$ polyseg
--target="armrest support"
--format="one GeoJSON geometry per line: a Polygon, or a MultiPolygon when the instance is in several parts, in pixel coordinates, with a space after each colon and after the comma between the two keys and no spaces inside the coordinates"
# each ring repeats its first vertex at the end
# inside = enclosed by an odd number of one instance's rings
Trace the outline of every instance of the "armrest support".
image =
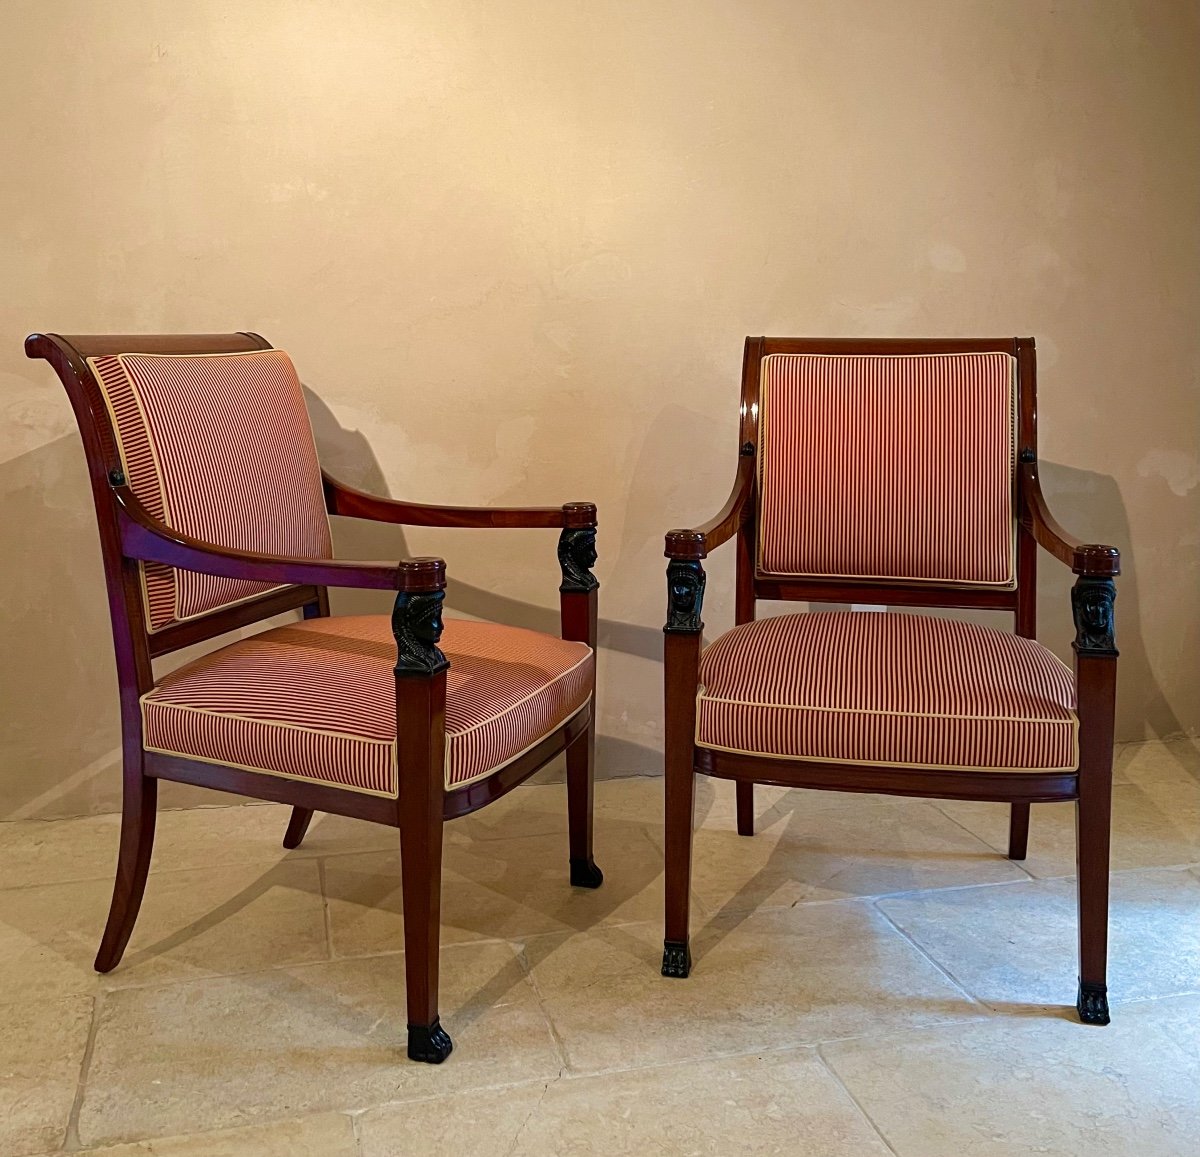
{"type": "Polygon", "coordinates": [[[739,459],[738,469],[730,496],[719,513],[707,522],[695,528],[671,530],[666,536],[665,555],[670,560],[667,568],[668,608],[667,621],[664,630],[667,635],[694,635],[698,638],[703,629],[701,615],[706,583],[706,574],[701,561],[713,550],[733,537],[750,513],[749,505],[754,485],[754,464],[753,447],[748,444],[739,459]]]}
{"type": "Polygon", "coordinates": [[[113,486],[122,550],[126,557],[221,576],[277,584],[305,584],[418,592],[441,591],[445,586],[445,562],[437,558],[416,558],[395,563],[347,561],[276,556],[218,546],[177,532],[152,516],[126,485],[113,486]]]}
{"type": "Polygon", "coordinates": [[[731,493],[723,508],[710,520],[695,528],[670,530],[666,535],[665,556],[674,560],[699,560],[731,538],[747,516],[749,500],[753,490],[754,474],[754,455],[743,454],[739,461],[738,470],[731,493]]]}
{"type": "Polygon", "coordinates": [[[327,509],[332,514],[400,525],[469,528],[580,528],[596,526],[596,508],[594,504],[577,502],[554,506],[514,508],[480,508],[433,505],[407,502],[376,496],[358,490],[322,472],[327,509]]]}
{"type": "Polygon", "coordinates": [[[1115,547],[1098,544],[1086,544],[1065,531],[1052,516],[1040,487],[1040,481],[1034,463],[1024,463],[1020,469],[1019,486],[1021,497],[1021,520],[1038,544],[1080,576],[1110,578],[1120,573],[1120,554],[1115,547]]]}

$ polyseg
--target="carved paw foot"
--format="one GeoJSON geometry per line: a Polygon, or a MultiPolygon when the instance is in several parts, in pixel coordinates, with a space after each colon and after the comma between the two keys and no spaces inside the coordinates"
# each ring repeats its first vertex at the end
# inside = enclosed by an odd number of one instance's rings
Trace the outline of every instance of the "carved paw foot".
{"type": "Polygon", "coordinates": [[[1110,1023],[1110,1019],[1106,985],[1080,982],[1077,1009],[1080,1020],[1085,1024],[1106,1025],[1110,1023]]]}
{"type": "Polygon", "coordinates": [[[662,968],[662,975],[667,977],[682,978],[688,977],[691,965],[690,949],[687,942],[665,941],[662,968]]]}
{"type": "Polygon", "coordinates": [[[428,1026],[408,1025],[408,1056],[411,1060],[434,1064],[440,1064],[449,1056],[453,1049],[453,1043],[449,1035],[442,1027],[438,1019],[428,1026]]]}
{"type": "Polygon", "coordinates": [[[576,859],[572,858],[570,862],[570,884],[574,886],[594,889],[599,887],[603,881],[603,874],[592,860],[576,859]]]}

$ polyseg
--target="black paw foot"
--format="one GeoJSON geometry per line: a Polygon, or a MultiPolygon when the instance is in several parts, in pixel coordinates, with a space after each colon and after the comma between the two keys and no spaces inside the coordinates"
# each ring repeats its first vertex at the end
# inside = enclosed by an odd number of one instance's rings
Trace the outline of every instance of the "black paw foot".
{"type": "Polygon", "coordinates": [[[662,965],[662,975],[667,977],[682,978],[688,977],[692,961],[689,946],[686,941],[682,942],[665,941],[662,965]]]}
{"type": "Polygon", "coordinates": [[[571,858],[570,863],[570,884],[574,886],[594,889],[599,887],[603,881],[603,874],[592,860],[577,859],[571,858]]]}
{"type": "Polygon", "coordinates": [[[1085,1024],[1108,1025],[1110,1020],[1106,985],[1080,982],[1077,1009],[1080,1020],[1085,1024]]]}
{"type": "Polygon", "coordinates": [[[408,1056],[411,1060],[434,1064],[440,1064],[449,1056],[453,1049],[453,1043],[449,1035],[442,1027],[438,1019],[428,1026],[408,1025],[408,1056]]]}

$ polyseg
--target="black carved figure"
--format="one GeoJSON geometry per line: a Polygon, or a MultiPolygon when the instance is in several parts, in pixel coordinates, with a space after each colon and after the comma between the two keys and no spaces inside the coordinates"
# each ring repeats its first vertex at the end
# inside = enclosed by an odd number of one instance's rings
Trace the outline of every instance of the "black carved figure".
{"type": "Polygon", "coordinates": [[[706,578],[702,563],[694,560],[672,560],[668,567],[668,617],[665,630],[669,632],[696,632],[702,630],[701,614],[706,578]]]}
{"type": "Polygon", "coordinates": [[[562,573],[561,592],[586,592],[599,588],[599,583],[591,571],[597,560],[596,541],[596,529],[592,527],[563,529],[559,537],[558,556],[562,573]]]}
{"type": "Polygon", "coordinates": [[[1072,589],[1072,605],[1076,630],[1075,646],[1079,651],[1110,654],[1116,652],[1114,634],[1114,604],[1116,595],[1115,584],[1112,579],[1080,577],[1072,589]]]}
{"type": "Polygon", "coordinates": [[[431,674],[448,666],[448,661],[437,645],[443,633],[442,607],[445,595],[443,590],[419,593],[400,592],[397,596],[392,618],[392,625],[398,651],[397,673],[431,674]]]}

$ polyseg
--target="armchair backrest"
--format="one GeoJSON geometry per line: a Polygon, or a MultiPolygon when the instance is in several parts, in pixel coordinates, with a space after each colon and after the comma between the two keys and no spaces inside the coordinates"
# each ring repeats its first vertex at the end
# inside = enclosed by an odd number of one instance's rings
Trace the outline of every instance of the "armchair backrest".
{"type": "Polygon", "coordinates": [[[756,457],[755,500],[744,543],[742,584],[753,583],[755,597],[1016,608],[1023,551],[1016,490],[1018,456],[1034,451],[1032,399],[1033,345],[1028,340],[821,340],[761,338],[748,340],[743,385],[743,437],[756,457]]]}
{"type": "MultiPolygon", "coordinates": [[[[315,558],[331,558],[331,538],[316,450],[299,380],[286,352],[272,349],[249,352],[202,354],[122,353],[86,359],[105,400],[126,482],[151,514],[175,530],[216,545],[273,554],[315,558]]],[[[156,563],[142,564],[142,593],[150,632],[259,596],[272,588],[266,584],[181,570],[156,563]]]]}
{"type": "Polygon", "coordinates": [[[127,485],[147,511],[174,531],[224,547],[309,558],[330,558],[332,547],[322,479],[302,389],[289,358],[256,334],[32,336],[26,341],[27,356],[49,360],[66,388],[82,435],[98,521],[119,663],[134,667],[141,690],[151,686],[150,658],[293,608],[324,606],[324,588],[283,586],[207,575],[127,558],[122,550],[113,486],[127,485]]]}

